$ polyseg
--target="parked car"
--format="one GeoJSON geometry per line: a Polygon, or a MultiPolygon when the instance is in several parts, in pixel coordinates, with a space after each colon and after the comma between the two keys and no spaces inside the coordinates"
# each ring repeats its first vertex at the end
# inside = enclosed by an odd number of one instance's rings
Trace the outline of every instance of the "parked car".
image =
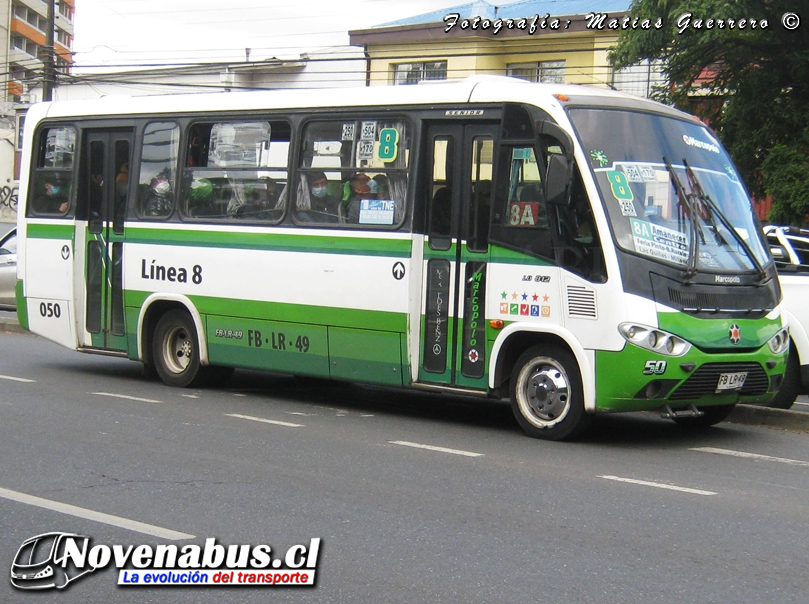
{"type": "Polygon", "coordinates": [[[789,323],[790,335],[790,352],[783,384],[769,406],[785,409],[789,409],[799,394],[809,393],[809,230],[770,225],[763,229],[775,261],[784,297],[785,311],[789,323]]]}
{"type": "Polygon", "coordinates": [[[0,310],[16,310],[16,302],[15,293],[17,276],[16,229],[13,229],[0,240],[0,310]]]}

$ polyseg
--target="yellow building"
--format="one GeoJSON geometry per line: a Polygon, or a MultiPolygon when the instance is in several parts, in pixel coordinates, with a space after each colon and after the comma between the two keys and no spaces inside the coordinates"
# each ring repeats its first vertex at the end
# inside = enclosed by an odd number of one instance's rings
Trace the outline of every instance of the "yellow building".
{"type": "Polygon", "coordinates": [[[366,29],[349,32],[351,45],[364,47],[366,55],[366,84],[371,85],[402,85],[427,80],[455,79],[477,74],[509,75],[533,81],[561,82],[614,88],[647,97],[653,85],[661,81],[658,72],[647,65],[639,65],[615,73],[608,64],[607,52],[616,41],[621,27],[632,26],[626,21],[630,0],[585,0],[545,1],[524,1],[497,7],[482,0],[366,29]]]}

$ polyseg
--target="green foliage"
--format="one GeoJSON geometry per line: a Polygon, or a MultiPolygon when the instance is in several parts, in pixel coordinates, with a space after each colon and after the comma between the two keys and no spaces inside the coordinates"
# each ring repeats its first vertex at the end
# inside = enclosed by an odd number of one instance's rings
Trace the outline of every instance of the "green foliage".
{"type": "Polygon", "coordinates": [[[806,218],[806,193],[799,193],[800,184],[809,184],[809,139],[807,127],[809,116],[809,22],[794,30],[787,30],[782,23],[782,15],[797,11],[805,21],[809,16],[794,0],[635,0],[630,9],[630,16],[662,21],[662,28],[626,30],[620,32],[618,43],[609,56],[616,69],[645,59],[662,61],[669,86],[664,99],[709,120],[733,158],[742,177],[753,194],[760,198],[767,194],[773,197],[772,219],[792,223],[804,222],[806,218]],[[713,28],[706,28],[708,18],[714,19],[713,28]],[[740,19],[746,19],[745,28],[738,28],[740,19]],[[728,27],[729,19],[734,20],[735,28],[728,27]],[[751,19],[756,19],[757,27],[751,28],[751,19]],[[725,26],[717,26],[720,18],[725,26]]]}
{"type": "Polygon", "coordinates": [[[774,203],[769,216],[769,220],[777,224],[792,224],[796,226],[802,226],[809,214],[809,156],[804,149],[800,149],[793,146],[778,144],[770,149],[767,157],[762,164],[763,183],[766,190],[778,203],[774,203]]]}

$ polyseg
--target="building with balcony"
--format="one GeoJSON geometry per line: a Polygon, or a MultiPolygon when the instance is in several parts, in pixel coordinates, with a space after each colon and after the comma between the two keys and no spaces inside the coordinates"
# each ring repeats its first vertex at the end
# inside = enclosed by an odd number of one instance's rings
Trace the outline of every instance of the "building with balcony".
{"type": "MultiPolygon", "coordinates": [[[[48,0],[0,0],[0,6],[6,5],[8,22],[7,41],[3,46],[8,49],[6,59],[6,74],[5,102],[28,102],[42,99],[32,99],[27,96],[31,88],[42,81],[45,61],[50,51],[47,44],[48,12],[48,0]]],[[[51,0],[54,5],[54,43],[53,54],[57,73],[68,74],[73,63],[72,52],[74,25],[75,0],[51,0]]]]}

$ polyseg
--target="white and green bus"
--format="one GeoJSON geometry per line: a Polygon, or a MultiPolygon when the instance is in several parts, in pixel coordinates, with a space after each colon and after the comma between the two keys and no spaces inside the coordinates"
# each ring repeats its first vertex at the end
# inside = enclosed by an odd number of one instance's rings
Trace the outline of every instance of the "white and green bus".
{"type": "Polygon", "coordinates": [[[81,352],[118,355],[142,362],[170,385],[185,387],[221,381],[235,368],[263,369],[306,376],[510,399],[518,423],[531,436],[556,440],[581,433],[596,413],[654,410],[680,422],[707,425],[723,420],[737,402],[769,401],[783,380],[788,341],[775,269],[748,196],[728,156],[709,129],[690,116],[646,100],[598,89],[534,84],[508,78],[477,77],[462,81],[413,86],[307,91],[262,91],[54,102],[32,106],[26,120],[20,192],[17,298],[20,323],[33,332],[81,352]]]}

